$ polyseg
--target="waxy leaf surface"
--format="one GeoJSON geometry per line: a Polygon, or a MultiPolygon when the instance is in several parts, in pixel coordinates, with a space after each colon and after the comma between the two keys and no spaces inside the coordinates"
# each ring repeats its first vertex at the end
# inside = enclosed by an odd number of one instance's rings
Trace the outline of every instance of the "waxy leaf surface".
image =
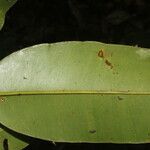
{"type": "Polygon", "coordinates": [[[125,143],[145,143],[150,141],[150,118],[149,120],[150,108],[150,50],[142,48],[128,46],[107,44],[96,42],[59,42],[61,43],[49,44],[43,44],[30,47],[14,53],[4,59],[0,63],[0,93],[1,97],[0,106],[0,122],[4,125],[13,130],[30,136],[47,140],[65,142],[102,142],[125,143]]]}

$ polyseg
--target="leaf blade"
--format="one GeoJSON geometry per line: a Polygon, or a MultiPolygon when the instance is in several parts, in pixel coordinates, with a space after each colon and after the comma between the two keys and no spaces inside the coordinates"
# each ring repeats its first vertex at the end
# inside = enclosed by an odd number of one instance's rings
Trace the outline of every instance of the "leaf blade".
{"type": "Polygon", "coordinates": [[[0,122],[10,128],[18,132],[31,136],[42,139],[63,142],[102,142],[125,143],[144,143],[149,142],[149,130],[150,122],[147,114],[149,114],[150,86],[150,82],[149,78],[150,74],[149,68],[150,64],[150,50],[136,47],[122,46],[107,44],[96,42],[63,42],[55,44],[44,44],[28,48],[13,54],[4,59],[0,63],[0,93],[1,97],[0,112],[0,122]],[[17,123],[18,119],[21,122],[17,123]]]}
{"type": "Polygon", "coordinates": [[[58,91],[58,93],[62,91],[66,92],[69,91],[91,91],[110,92],[139,93],[149,93],[150,91],[149,77],[150,75],[149,67],[150,63],[150,49],[143,49],[142,53],[137,53],[142,49],[136,47],[122,46],[105,44],[97,42],[63,42],[56,44],[44,44],[28,48],[13,54],[1,61],[0,66],[0,85],[1,83],[0,91],[1,93],[6,91],[13,92],[25,92],[29,91],[33,92],[48,91],[48,92],[52,91],[58,91]],[[98,53],[101,48],[107,54],[104,59],[99,57],[98,53]],[[112,68],[105,63],[105,58],[112,62],[115,68],[112,68]],[[142,54],[146,52],[147,57],[143,59],[142,54]],[[19,71],[19,75],[15,74],[19,71]]]}
{"type": "Polygon", "coordinates": [[[103,95],[72,94],[68,95],[54,95],[14,96],[7,97],[7,99],[0,107],[0,115],[1,121],[11,129],[29,136],[57,142],[79,142],[106,143],[110,142],[117,143],[145,143],[149,141],[149,129],[150,123],[148,113],[149,115],[150,96],[113,95],[103,95]],[[90,132],[95,131],[95,134],[90,132]],[[20,119],[19,123],[16,122],[20,119]]]}

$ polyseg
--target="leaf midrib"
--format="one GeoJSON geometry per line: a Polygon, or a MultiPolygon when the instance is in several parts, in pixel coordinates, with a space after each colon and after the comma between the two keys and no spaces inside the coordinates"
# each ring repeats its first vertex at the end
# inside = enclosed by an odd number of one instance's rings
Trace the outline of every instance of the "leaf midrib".
{"type": "Polygon", "coordinates": [[[108,95],[119,95],[117,94],[122,95],[150,95],[150,92],[146,92],[132,91],[108,91],[92,90],[52,90],[48,91],[18,91],[4,92],[0,92],[0,96],[13,96],[17,95],[15,96],[19,95],[17,96],[22,95],[60,95],[75,94],[93,94],[108,95]]]}

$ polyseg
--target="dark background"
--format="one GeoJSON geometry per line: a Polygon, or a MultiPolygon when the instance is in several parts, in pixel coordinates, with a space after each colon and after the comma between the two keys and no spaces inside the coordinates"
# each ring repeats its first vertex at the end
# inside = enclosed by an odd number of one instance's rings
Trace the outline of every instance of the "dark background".
{"type": "MultiPolygon", "coordinates": [[[[18,2],[10,9],[6,15],[6,18],[4,26],[0,32],[0,59],[1,59],[13,52],[28,46],[30,46],[41,43],[49,43],[63,41],[79,41],[77,40],[83,41],[87,40],[94,41],[99,41],[107,43],[125,44],[130,45],[134,45],[142,47],[150,47],[150,17],[149,13],[150,9],[150,0],[18,0],[18,2]]],[[[149,144],[129,145],[131,144],[77,144],[57,143],[55,146],[49,142],[35,140],[26,150],[47,150],[51,149],[66,150],[97,150],[99,149],[104,150],[108,149],[125,150],[149,150],[150,148],[149,144]]]]}

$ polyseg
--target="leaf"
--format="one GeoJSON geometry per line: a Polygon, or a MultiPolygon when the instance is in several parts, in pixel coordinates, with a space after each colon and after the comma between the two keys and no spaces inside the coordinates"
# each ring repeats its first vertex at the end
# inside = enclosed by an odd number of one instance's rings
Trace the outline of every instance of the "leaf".
{"type": "Polygon", "coordinates": [[[20,150],[26,147],[27,145],[28,144],[15,137],[10,134],[2,129],[1,127],[0,129],[0,149],[3,150],[4,150],[4,147],[6,150],[6,147],[10,149],[8,150],[20,150]]]}
{"type": "Polygon", "coordinates": [[[17,0],[0,0],[0,29],[1,29],[4,23],[5,14],[12,5],[16,3],[17,0]]]}
{"type": "Polygon", "coordinates": [[[65,142],[94,142],[133,143],[145,143],[150,141],[150,121],[149,117],[150,109],[150,68],[150,50],[142,48],[128,46],[105,44],[97,42],[61,42],[54,44],[43,44],[30,47],[12,54],[4,59],[0,63],[0,93],[1,97],[0,108],[0,122],[9,128],[26,135],[47,140],[65,142]]]}

